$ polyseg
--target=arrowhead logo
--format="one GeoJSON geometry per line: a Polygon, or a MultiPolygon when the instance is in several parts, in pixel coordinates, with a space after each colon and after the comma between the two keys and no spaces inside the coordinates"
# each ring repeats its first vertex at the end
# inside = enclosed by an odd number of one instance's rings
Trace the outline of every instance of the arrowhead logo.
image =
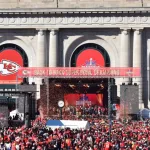
{"type": "Polygon", "coordinates": [[[17,72],[20,67],[18,64],[12,61],[8,60],[2,60],[2,62],[0,64],[0,74],[4,76],[13,74],[17,72]]]}
{"type": "Polygon", "coordinates": [[[24,70],[22,71],[23,75],[26,75],[30,74],[30,71],[26,70],[24,70]]]}
{"type": "Polygon", "coordinates": [[[128,76],[132,76],[133,75],[133,71],[129,69],[126,73],[128,76]]]}

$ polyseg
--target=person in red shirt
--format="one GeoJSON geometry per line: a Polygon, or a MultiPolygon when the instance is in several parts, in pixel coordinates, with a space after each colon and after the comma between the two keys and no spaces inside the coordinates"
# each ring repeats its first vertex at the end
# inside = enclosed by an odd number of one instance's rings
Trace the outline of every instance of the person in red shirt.
{"type": "Polygon", "coordinates": [[[123,150],[125,146],[125,143],[122,141],[120,144],[120,149],[123,150]]]}
{"type": "Polygon", "coordinates": [[[11,148],[13,149],[11,150],[16,150],[16,144],[17,143],[13,142],[11,148]]]}
{"type": "Polygon", "coordinates": [[[111,142],[107,141],[108,142],[104,143],[104,150],[111,150],[111,142]]]}
{"type": "Polygon", "coordinates": [[[97,145],[94,145],[94,149],[92,150],[98,150],[98,149],[97,145]]]}
{"type": "Polygon", "coordinates": [[[71,140],[72,139],[68,138],[67,137],[66,142],[67,149],[70,149],[71,145],[71,140]]]}

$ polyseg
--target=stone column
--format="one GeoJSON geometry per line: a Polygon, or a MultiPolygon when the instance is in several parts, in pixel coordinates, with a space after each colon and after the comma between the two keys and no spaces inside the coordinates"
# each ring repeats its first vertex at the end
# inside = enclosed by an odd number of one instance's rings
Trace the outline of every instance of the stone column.
{"type": "MultiPolygon", "coordinates": [[[[46,52],[45,49],[45,43],[46,45],[45,40],[45,31],[41,29],[38,30],[37,43],[37,49],[36,53],[37,61],[37,67],[45,67],[45,55],[46,57],[45,52],[46,52]]],[[[37,91],[37,98],[38,100],[40,98],[40,85],[43,83],[41,81],[43,80],[39,78],[40,79],[36,79],[37,86],[37,90],[38,92],[39,91],[38,93],[37,91]]]]}
{"type": "MultiPolygon", "coordinates": [[[[130,52],[131,54],[130,49],[130,29],[124,28],[126,29],[121,29],[121,38],[120,42],[121,40],[120,47],[120,64],[118,64],[118,67],[131,67],[131,60],[130,55],[131,57],[130,52]]],[[[122,83],[125,83],[127,85],[130,81],[130,79],[128,78],[120,78],[119,81],[120,81],[120,85],[122,85],[122,83]]],[[[120,86],[118,86],[117,89],[117,95],[120,96],[120,86]]]]}
{"type": "Polygon", "coordinates": [[[38,31],[37,47],[37,67],[44,67],[45,65],[45,31],[41,29],[38,31]]]}
{"type": "MultiPolygon", "coordinates": [[[[130,29],[122,29],[121,32],[121,42],[120,57],[120,67],[131,67],[131,54],[130,39],[130,29]]],[[[122,82],[126,83],[127,85],[129,82],[129,78],[125,78],[121,80],[123,81],[122,82]]]]}
{"type": "MultiPolygon", "coordinates": [[[[148,63],[147,74],[148,83],[148,87],[147,91],[148,95],[148,107],[150,110],[150,64],[148,63]]],[[[150,54],[149,56],[150,53],[148,53],[148,61],[149,63],[150,60],[149,58],[150,54]]]]}
{"type": "MultiPolygon", "coordinates": [[[[133,44],[133,67],[138,67],[142,69],[142,33],[141,31],[143,30],[139,29],[134,29],[133,44]]],[[[143,96],[142,92],[143,94],[142,85],[142,76],[139,78],[133,78],[133,83],[137,83],[139,86],[139,98],[140,108],[143,108],[143,102],[142,98],[143,100],[143,96]]]]}
{"type": "MultiPolygon", "coordinates": [[[[59,60],[58,55],[58,29],[50,29],[49,38],[49,67],[57,67],[58,65],[58,58],[59,60]]],[[[50,92],[49,88],[50,90],[49,81],[48,79],[46,85],[47,83],[46,95],[47,93],[47,114],[48,116],[50,112],[49,111],[49,107],[52,106],[53,106],[53,104],[51,100],[50,93],[50,92]]]]}
{"type": "Polygon", "coordinates": [[[49,67],[57,67],[58,63],[58,30],[54,29],[52,29],[49,34],[49,67]]]}

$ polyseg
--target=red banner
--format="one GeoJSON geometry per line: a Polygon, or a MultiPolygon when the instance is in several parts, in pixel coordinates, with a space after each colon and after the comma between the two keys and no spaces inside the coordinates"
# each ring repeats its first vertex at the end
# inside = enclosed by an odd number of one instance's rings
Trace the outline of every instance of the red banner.
{"type": "Polygon", "coordinates": [[[141,73],[140,68],[128,68],[110,67],[54,67],[56,68],[49,67],[51,68],[45,67],[42,68],[38,67],[31,67],[27,68],[23,67],[25,68],[19,68],[18,73],[17,71],[17,76],[21,78],[24,77],[28,77],[45,78],[45,77],[52,78],[105,78],[114,77],[112,78],[118,77],[122,77],[126,78],[133,77],[140,77],[141,75],[141,73]]]}

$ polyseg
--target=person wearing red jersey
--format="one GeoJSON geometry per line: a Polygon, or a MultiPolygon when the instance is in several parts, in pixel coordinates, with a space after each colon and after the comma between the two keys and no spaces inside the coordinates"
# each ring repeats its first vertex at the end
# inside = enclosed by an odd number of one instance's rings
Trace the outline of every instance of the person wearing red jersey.
{"type": "Polygon", "coordinates": [[[111,150],[111,142],[107,141],[106,142],[105,144],[104,142],[104,150],[111,150]]]}

